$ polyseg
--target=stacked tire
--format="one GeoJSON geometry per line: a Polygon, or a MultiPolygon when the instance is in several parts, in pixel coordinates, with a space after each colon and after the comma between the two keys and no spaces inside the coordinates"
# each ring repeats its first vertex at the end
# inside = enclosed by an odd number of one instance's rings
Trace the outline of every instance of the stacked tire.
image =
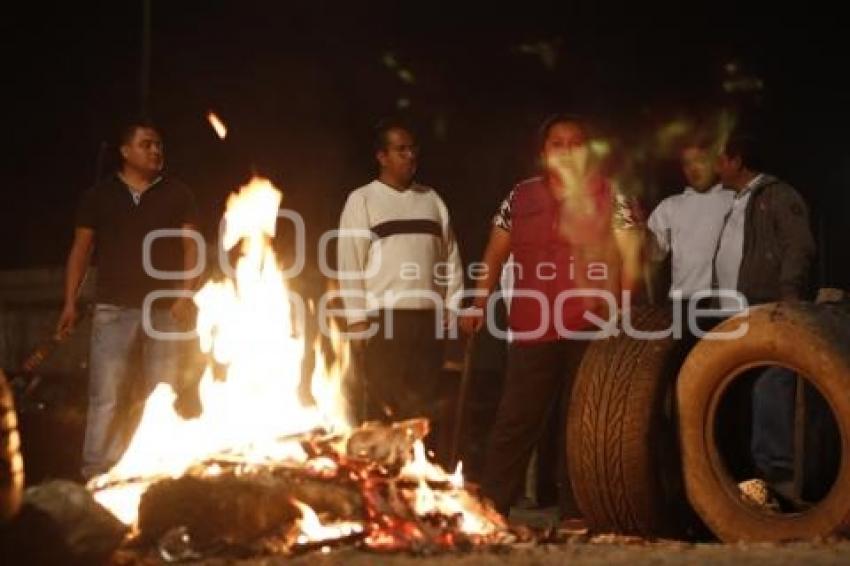
{"type": "MultiPolygon", "coordinates": [[[[687,341],[668,336],[648,339],[622,333],[617,336],[589,344],[574,381],[567,421],[567,465],[576,503],[594,532],[613,532],[651,537],[662,536],[689,536],[688,530],[695,524],[685,503],[674,415],[675,380],[688,349],[687,341]]],[[[670,308],[644,307],[632,310],[629,314],[632,328],[661,334],[671,328],[672,312],[670,308]]]]}
{"type": "Polygon", "coordinates": [[[778,303],[754,307],[721,323],[712,331],[711,336],[742,331],[741,336],[733,340],[703,338],[693,349],[681,369],[677,384],[677,395],[683,472],[689,501],[707,526],[722,541],[777,541],[806,539],[850,534],[850,314],[841,307],[804,303],[786,304],[778,303]],[[751,368],[767,365],[782,365],[805,377],[827,402],[837,425],[840,448],[836,478],[825,497],[808,510],[796,513],[768,513],[744,501],[719,452],[715,434],[720,401],[735,379],[751,368]]]}

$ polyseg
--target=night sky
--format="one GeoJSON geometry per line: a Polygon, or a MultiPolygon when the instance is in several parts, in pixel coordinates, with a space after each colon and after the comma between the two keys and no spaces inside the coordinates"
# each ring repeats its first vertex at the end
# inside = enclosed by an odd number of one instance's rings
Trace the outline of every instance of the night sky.
{"type": "MultiPolygon", "coordinates": [[[[540,120],[556,110],[582,114],[626,151],[643,146],[669,121],[687,115],[705,116],[723,108],[735,110],[764,140],[769,170],[793,183],[812,206],[816,233],[827,252],[817,273],[824,282],[849,285],[846,223],[850,220],[850,143],[847,133],[850,92],[845,81],[848,31],[841,18],[806,3],[783,11],[767,3],[764,12],[721,3],[622,6],[609,2],[560,2],[557,9],[524,1],[495,9],[492,4],[380,3],[282,2],[152,1],[149,111],[165,134],[168,169],[194,188],[208,234],[213,234],[227,194],[255,172],[270,178],[285,192],[285,204],[305,215],[311,241],[336,223],[346,193],[374,176],[370,129],[384,115],[403,114],[419,125],[422,149],[419,180],[438,189],[450,208],[466,262],[477,260],[486,238],[488,219],[511,186],[532,170],[531,139],[540,120]],[[208,109],[219,113],[231,132],[222,143],[204,118],[208,109]]],[[[141,111],[140,74],[143,2],[132,0],[54,6],[47,4],[3,17],[5,154],[1,269],[62,265],[73,231],[73,212],[80,193],[95,180],[99,149],[120,119],[141,111]]],[[[641,196],[648,208],[682,186],[672,162],[646,163],[641,196]]]]}

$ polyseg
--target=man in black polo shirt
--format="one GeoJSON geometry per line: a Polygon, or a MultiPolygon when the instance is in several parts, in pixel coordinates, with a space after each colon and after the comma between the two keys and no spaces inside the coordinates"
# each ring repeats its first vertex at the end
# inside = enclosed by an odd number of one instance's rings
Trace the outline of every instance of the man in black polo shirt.
{"type": "Polygon", "coordinates": [[[186,185],[163,175],[164,155],[161,137],[156,128],[143,120],[128,124],[120,133],[120,170],[84,194],[77,212],[74,242],[67,261],[64,307],[57,326],[57,335],[66,336],[76,322],[78,292],[87,270],[92,250],[97,248],[98,272],[90,354],[89,404],[82,473],[87,478],[108,471],[120,458],[133,431],[128,418],[130,392],[149,394],[157,383],[164,382],[179,390],[181,340],[175,340],[176,332],[187,327],[192,312],[191,293],[200,271],[196,242],[185,233],[156,232],[160,230],[193,230],[197,223],[197,209],[192,194],[186,185]]]}

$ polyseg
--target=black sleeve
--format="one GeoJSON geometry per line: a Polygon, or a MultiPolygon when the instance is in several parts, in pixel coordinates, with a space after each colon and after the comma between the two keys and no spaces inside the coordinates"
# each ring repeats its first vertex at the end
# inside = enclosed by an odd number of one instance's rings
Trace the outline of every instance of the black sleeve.
{"type": "Polygon", "coordinates": [[[804,293],[810,268],[816,251],[814,239],[810,227],[808,209],[805,202],[799,193],[788,185],[778,185],[774,187],[775,217],[775,226],[780,248],[781,267],[779,284],[783,294],[801,297],[804,293]]]}

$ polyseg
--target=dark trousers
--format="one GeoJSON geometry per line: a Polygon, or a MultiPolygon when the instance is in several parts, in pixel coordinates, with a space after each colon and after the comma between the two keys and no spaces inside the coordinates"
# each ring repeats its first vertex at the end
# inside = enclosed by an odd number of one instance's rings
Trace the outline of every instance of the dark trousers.
{"type": "Polygon", "coordinates": [[[758,377],[754,385],[752,402],[753,424],[751,447],[755,464],[762,477],[771,481],[789,481],[793,478],[794,468],[794,434],[796,383],[796,374],[792,370],[779,366],[771,366],[758,377]]]}
{"type": "Polygon", "coordinates": [[[483,479],[486,462],[487,441],[493,428],[498,407],[501,399],[504,380],[504,371],[486,370],[474,370],[470,377],[471,381],[466,398],[461,457],[463,464],[464,477],[472,482],[481,483],[483,479]]]}
{"type": "Polygon", "coordinates": [[[366,420],[392,421],[425,416],[436,423],[440,412],[439,408],[440,374],[443,359],[442,344],[437,332],[435,311],[427,310],[395,310],[381,312],[378,320],[379,332],[370,339],[365,350],[364,362],[365,376],[366,420]]]}
{"type": "Polygon", "coordinates": [[[557,430],[559,493],[561,511],[564,516],[578,516],[577,510],[567,475],[565,440],[565,421],[573,380],[588,342],[560,340],[538,344],[511,344],[508,353],[508,367],[504,390],[489,443],[483,486],[484,494],[491,498],[500,512],[507,515],[511,505],[521,492],[525,475],[532,452],[541,437],[553,412],[560,413],[557,430]]]}
{"type": "MultiPolygon", "coordinates": [[[[791,481],[794,477],[796,396],[797,392],[797,374],[792,370],[779,366],[770,366],[755,380],[752,396],[752,423],[751,450],[758,475],[769,482],[791,481]]],[[[804,499],[816,501],[823,497],[831,486],[838,463],[837,458],[840,451],[837,429],[829,405],[811,384],[804,383],[804,425],[802,483],[804,499]]]]}

